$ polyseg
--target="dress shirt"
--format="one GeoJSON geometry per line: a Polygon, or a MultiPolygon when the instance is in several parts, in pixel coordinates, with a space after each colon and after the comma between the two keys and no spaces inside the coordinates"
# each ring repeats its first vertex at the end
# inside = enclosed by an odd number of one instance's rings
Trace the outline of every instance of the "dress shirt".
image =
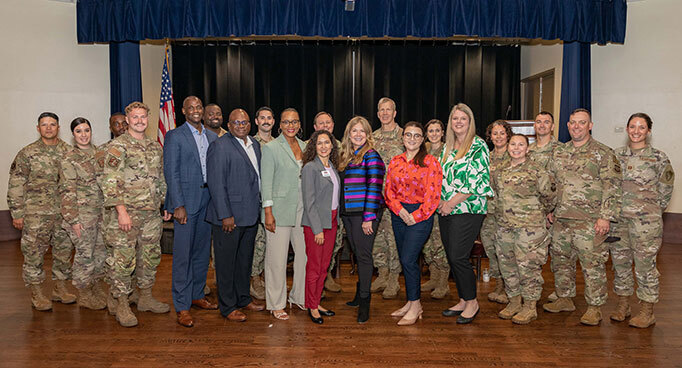
{"type": "Polygon", "coordinates": [[[187,122],[186,123],[193,135],[198,151],[200,160],[203,179],[204,183],[206,182],[206,162],[208,146],[209,146],[208,139],[206,132],[205,127],[202,126],[202,130],[200,133],[194,126],[187,122]]]}
{"type": "Polygon", "coordinates": [[[257,159],[253,145],[253,140],[250,136],[246,136],[247,140],[247,143],[244,142],[244,140],[236,137],[234,137],[240,144],[245,151],[250,160],[253,167],[257,174],[259,182],[260,187],[260,174],[257,159]]]}
{"type": "Polygon", "coordinates": [[[403,208],[402,203],[421,204],[412,214],[414,220],[418,222],[429,219],[437,209],[440,199],[442,179],[442,172],[441,167],[437,159],[431,155],[426,155],[424,159],[425,167],[420,166],[413,160],[407,160],[406,153],[393,157],[390,163],[386,174],[385,197],[386,204],[392,212],[398,215],[403,208]]]}

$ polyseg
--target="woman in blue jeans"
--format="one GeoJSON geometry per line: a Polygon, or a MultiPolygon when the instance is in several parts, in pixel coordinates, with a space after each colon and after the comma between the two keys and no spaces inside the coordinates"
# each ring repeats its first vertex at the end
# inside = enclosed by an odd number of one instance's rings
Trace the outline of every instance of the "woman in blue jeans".
{"type": "Polygon", "coordinates": [[[403,270],[407,295],[407,303],[401,308],[392,313],[391,316],[402,317],[397,325],[411,325],[421,318],[423,310],[420,301],[420,269],[418,263],[418,258],[423,246],[430,234],[433,226],[433,216],[438,206],[440,198],[442,178],[441,166],[436,158],[428,154],[425,143],[424,130],[420,123],[412,121],[406,124],[403,133],[403,143],[406,149],[404,153],[393,158],[389,164],[386,177],[385,196],[386,204],[391,211],[393,229],[400,260],[403,270]]]}

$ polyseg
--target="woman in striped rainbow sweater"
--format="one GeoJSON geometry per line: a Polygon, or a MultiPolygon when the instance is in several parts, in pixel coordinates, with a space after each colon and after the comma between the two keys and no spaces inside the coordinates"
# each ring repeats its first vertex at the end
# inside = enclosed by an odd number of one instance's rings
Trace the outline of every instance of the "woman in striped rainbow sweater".
{"type": "Polygon", "coordinates": [[[347,233],[351,248],[357,259],[358,269],[358,278],[355,299],[346,305],[359,307],[357,319],[358,323],[364,323],[369,319],[370,289],[373,271],[373,262],[372,253],[374,240],[384,204],[382,189],[385,171],[385,166],[381,157],[373,147],[373,142],[371,126],[365,117],[357,116],[348,121],[342,142],[342,154],[339,164],[339,172],[343,185],[341,207],[342,220],[347,233]]]}

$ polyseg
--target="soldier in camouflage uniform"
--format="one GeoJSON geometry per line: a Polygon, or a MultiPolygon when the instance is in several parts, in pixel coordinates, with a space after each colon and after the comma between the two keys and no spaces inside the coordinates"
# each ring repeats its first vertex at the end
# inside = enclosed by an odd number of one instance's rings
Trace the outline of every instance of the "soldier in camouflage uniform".
{"type": "MultiPolygon", "coordinates": [[[[556,139],[553,134],[554,120],[552,113],[546,111],[542,111],[536,116],[534,124],[535,136],[535,141],[530,144],[528,156],[532,160],[544,168],[548,168],[550,160],[555,149],[563,144],[556,139]]],[[[550,259],[550,268],[553,273],[555,271],[554,260],[558,257],[553,254],[553,247],[550,241],[549,249],[550,259]]],[[[553,290],[548,297],[549,301],[554,301],[558,298],[553,290]]],[[[550,233],[551,235],[551,226],[550,233]]]]}
{"type": "Polygon", "coordinates": [[[95,160],[96,147],[91,143],[91,126],[89,120],[78,117],[71,122],[71,129],[76,145],[72,150],[66,153],[60,168],[59,191],[61,198],[61,213],[64,220],[62,226],[67,232],[74,245],[75,251],[72,269],[73,285],[79,290],[78,301],[79,306],[95,310],[102,309],[106,306],[106,294],[101,288],[99,281],[104,277],[104,264],[106,256],[106,251],[101,232],[103,195],[97,181],[97,170],[95,160]]]}
{"type": "MultiPolygon", "coordinates": [[[[489,300],[498,303],[505,304],[509,302],[505,290],[504,281],[501,274],[496,249],[497,220],[496,207],[497,198],[494,196],[488,199],[487,210],[486,216],[481,227],[480,236],[481,241],[489,261],[489,271],[490,277],[497,279],[495,289],[487,295],[489,300]]],[[[490,175],[492,177],[497,169],[508,164],[510,159],[507,149],[508,142],[512,134],[510,125],[505,120],[497,120],[487,126],[486,133],[486,137],[487,141],[493,143],[494,148],[490,154],[490,175]]]]}
{"type": "MultiPolygon", "coordinates": [[[[162,217],[159,212],[164,200],[166,189],[165,179],[163,175],[163,161],[162,150],[158,143],[145,136],[145,130],[148,124],[148,106],[139,102],[134,102],[126,107],[126,119],[129,125],[128,132],[117,138],[109,145],[105,159],[103,190],[105,208],[115,208],[118,220],[109,224],[109,235],[114,254],[106,260],[111,270],[112,296],[117,299],[116,318],[123,327],[131,327],[137,325],[137,319],[130,309],[127,296],[132,292],[131,276],[135,271],[140,294],[137,304],[138,311],[150,311],[156,313],[165,313],[170,310],[169,305],[153,299],[151,289],[155,281],[156,269],[161,259],[160,239],[162,230],[162,217]]],[[[169,220],[171,215],[164,211],[164,219],[169,220]]]]}
{"type": "MultiPolygon", "coordinates": [[[[384,212],[377,230],[373,251],[373,259],[374,267],[378,268],[379,276],[371,285],[371,292],[383,291],[382,297],[387,300],[396,298],[400,289],[399,280],[399,275],[402,270],[392,228],[390,211],[384,207],[384,212]]],[[[381,123],[381,127],[372,133],[375,143],[374,147],[381,157],[387,167],[393,157],[402,154],[404,150],[402,139],[403,129],[395,122],[396,110],[395,102],[386,96],[379,100],[377,115],[381,123]]]]}
{"type": "Polygon", "coordinates": [[[659,300],[659,273],[656,267],[656,258],[661,246],[663,229],[662,214],[671,199],[674,181],[674,171],[666,154],[650,146],[647,141],[653,123],[648,115],[643,113],[635,113],[628,119],[627,130],[630,145],[615,150],[623,171],[623,195],[621,216],[613,234],[621,239],[609,246],[615,275],[614,280],[614,289],[619,298],[617,310],[610,318],[617,321],[624,321],[630,314],[629,297],[634,293],[634,283],[632,271],[633,260],[638,288],[637,293],[641,306],[639,314],[631,319],[629,324],[634,327],[645,328],[654,324],[653,305],[659,300]]]}
{"type": "MultiPolygon", "coordinates": [[[[439,219],[435,215],[433,228],[430,236],[422,249],[425,263],[429,266],[430,279],[421,285],[421,291],[427,291],[431,290],[430,296],[434,299],[442,299],[450,294],[450,290],[448,281],[450,272],[450,268],[440,234],[439,219]]],[[[439,119],[432,119],[425,125],[425,129],[428,140],[426,144],[427,152],[439,160],[444,147],[445,126],[439,119]]]]}
{"type": "Polygon", "coordinates": [[[68,304],[76,301],[76,297],[68,291],[66,283],[71,277],[71,255],[73,246],[61,225],[62,220],[59,208],[60,201],[58,192],[59,164],[64,154],[72,148],[58,137],[59,123],[57,115],[46,111],[39,116],[37,129],[41,137],[36,141],[21,149],[10,166],[7,201],[13,221],[13,226],[22,232],[21,247],[24,258],[22,275],[25,284],[31,288],[33,307],[41,311],[51,310],[53,304],[43,293],[41,286],[45,279],[43,268],[44,256],[49,246],[52,246],[52,279],[56,280],[52,295],[52,300],[68,304]]]}
{"type": "MultiPolygon", "coordinates": [[[[255,241],[250,284],[250,295],[259,300],[265,300],[265,285],[264,280],[261,276],[264,271],[264,262],[266,243],[266,238],[264,224],[258,220],[258,227],[255,241]]],[[[258,109],[255,115],[255,122],[258,129],[257,132],[253,137],[262,147],[274,139],[271,134],[272,129],[275,123],[274,115],[271,108],[265,106],[258,109]]]]}
{"type": "Polygon", "coordinates": [[[546,261],[550,236],[545,224],[547,215],[554,207],[556,196],[556,187],[546,169],[526,158],[528,147],[528,138],[522,135],[512,135],[509,144],[510,161],[506,165],[498,167],[491,179],[496,198],[496,214],[497,229],[495,245],[500,269],[509,303],[498,315],[503,319],[511,319],[514,323],[527,324],[537,318],[536,303],[540,298],[544,281],[542,275],[542,268],[546,261]]]}
{"type": "Polygon", "coordinates": [[[618,160],[610,148],[592,138],[590,134],[593,125],[589,111],[577,108],[570,116],[568,128],[572,140],[555,150],[549,165],[550,173],[555,176],[557,185],[557,205],[555,211],[548,217],[553,224],[552,239],[557,258],[555,262],[555,286],[558,297],[556,301],[542,305],[545,310],[553,313],[576,310],[572,299],[576,294],[574,264],[579,259],[585,282],[585,298],[589,307],[579,321],[586,325],[598,325],[602,319],[600,306],[606,303],[607,293],[605,264],[608,258],[608,246],[604,243],[610,228],[610,222],[615,222],[619,218],[621,203],[621,168],[618,160]]]}

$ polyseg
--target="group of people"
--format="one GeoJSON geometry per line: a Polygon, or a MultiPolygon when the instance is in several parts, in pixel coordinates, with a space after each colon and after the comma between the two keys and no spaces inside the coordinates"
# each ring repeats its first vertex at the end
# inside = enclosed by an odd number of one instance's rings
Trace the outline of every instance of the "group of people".
{"type": "Polygon", "coordinates": [[[543,307],[548,312],[574,311],[576,260],[581,260],[588,308],[580,322],[597,326],[607,296],[605,264],[610,250],[613,259],[618,308],[610,318],[621,322],[632,315],[628,297],[634,293],[633,262],[642,306],[629,325],[646,328],[654,323],[653,306],[658,300],[658,273],[654,262],[661,245],[662,213],[671,198],[674,174],[666,155],[647,144],[653,123],[647,114],[636,113],[627,121],[628,145],[615,151],[591,138],[592,120],[588,110],[576,109],[568,122],[571,141],[563,145],[553,138],[554,119],[550,112],[540,112],[535,121],[536,141],[512,132],[508,123],[499,119],[488,126],[487,137],[494,147],[492,151],[477,134],[473,111],[462,102],[453,107],[445,124],[435,118],[424,125],[413,120],[400,127],[396,122],[396,103],[386,96],[378,101],[377,114],[382,126],[373,132],[367,119],[358,115],[347,122],[341,141],[334,138],[332,114],[321,112],[314,117],[315,131],[307,142],[300,139],[301,120],[294,107],[281,111],[278,137],[273,139],[274,111],[264,106],[255,113],[256,135],[250,136],[251,120],[244,109],[231,110],[225,131],[222,111],[217,104],[204,105],[198,97],[188,96],[182,104],[185,123],[167,133],[162,146],[145,136],[149,108],[137,101],[109,120],[114,139],[95,148],[88,119],[76,118],[71,124],[75,147],[58,139],[59,121],[55,113],[42,113],[38,119],[39,140],[20,150],[10,169],[8,200],[15,228],[22,230],[23,280],[31,289],[33,308],[50,311],[53,301],[109,311],[123,327],[139,324],[129,304],[137,304],[137,311],[169,312],[171,307],[151,295],[161,251],[159,243],[164,220],[174,219],[172,298],[179,325],[193,327],[191,308],[216,309],[230,321],[246,321],[245,311],[269,311],[275,319],[288,320],[286,304],[306,310],[312,322],[320,324],[336,313],[321,305],[323,290],[340,291],[330,272],[345,233],[357,264],[356,293],[346,305],[357,308],[357,321],[364,324],[369,318],[371,293],[381,291],[384,298],[396,298],[399,292],[398,275],[404,273],[406,304],[390,314],[407,326],[422,318],[421,290],[428,290],[436,300],[449,295],[449,274],[454,278],[459,302],[441,313],[461,324],[472,323],[479,311],[475,274],[468,258],[480,233],[497,287],[487,298],[506,305],[498,316],[523,325],[537,319],[536,305],[543,288],[542,268],[550,254],[556,290],[543,307]],[[43,256],[52,244],[54,289],[48,299],[41,287],[44,280],[43,256]],[[216,277],[217,304],[207,299],[206,279],[212,251],[216,277]],[[287,295],[286,276],[290,243],[294,247],[293,284],[287,295]],[[420,252],[430,268],[430,280],[421,285],[420,252]],[[65,284],[70,278],[79,295],[73,295],[65,284]],[[375,267],[380,275],[372,281],[375,267]],[[610,235],[616,242],[603,242],[610,235]]]}

